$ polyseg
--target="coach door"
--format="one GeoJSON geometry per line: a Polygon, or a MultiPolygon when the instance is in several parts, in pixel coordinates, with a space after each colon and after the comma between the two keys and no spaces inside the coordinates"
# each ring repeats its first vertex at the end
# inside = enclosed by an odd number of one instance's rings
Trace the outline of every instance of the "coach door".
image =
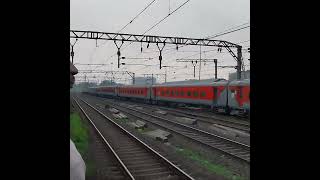
{"type": "Polygon", "coordinates": [[[218,88],[217,87],[213,87],[213,104],[216,105],[218,101],[218,88]]]}

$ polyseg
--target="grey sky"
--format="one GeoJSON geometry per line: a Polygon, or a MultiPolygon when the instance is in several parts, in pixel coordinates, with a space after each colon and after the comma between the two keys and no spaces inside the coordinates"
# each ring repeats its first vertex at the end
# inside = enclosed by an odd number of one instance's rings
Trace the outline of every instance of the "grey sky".
{"type": "MultiPolygon", "coordinates": [[[[226,30],[235,26],[250,22],[250,0],[190,0],[189,2],[153,29],[146,34],[150,35],[173,36],[196,38],[203,38],[226,30]]],[[[109,32],[117,32],[153,0],[119,0],[115,1],[105,0],[71,0],[71,20],[70,28],[74,30],[85,30],[109,32]]],[[[141,43],[133,43],[128,46],[129,42],[125,42],[121,51],[122,56],[129,57],[138,57],[155,58],[151,60],[123,60],[123,62],[130,64],[147,64],[156,66],[122,66],[118,70],[117,65],[116,47],[112,41],[98,41],[98,48],[94,40],[88,40],[80,39],[75,46],[75,50],[74,63],[105,63],[109,64],[108,66],[98,67],[97,70],[114,70],[135,72],[137,76],[147,73],[165,73],[165,68],[159,69],[159,53],[155,44],[151,44],[147,50],[146,45],[148,44],[143,44],[143,53],[140,52],[141,43]]],[[[171,12],[187,0],[156,0],[153,4],[120,33],[142,34],[169,13],[169,1],[171,12]]],[[[184,80],[193,78],[193,67],[191,63],[180,63],[176,62],[176,58],[199,58],[199,46],[189,46],[174,50],[163,51],[163,65],[168,66],[182,66],[167,68],[168,76],[168,81],[184,80]]],[[[211,51],[202,53],[202,58],[217,58],[220,65],[236,65],[235,61],[225,48],[222,53],[218,53],[215,47],[202,47],[202,51],[211,51]]],[[[249,28],[215,38],[236,43],[247,41],[247,42],[240,44],[246,48],[250,46],[250,28],[249,28]]],[[[201,66],[201,79],[211,78],[214,77],[213,63],[211,62],[201,66]]],[[[235,69],[218,69],[218,76],[221,78],[227,78],[230,72],[235,72],[235,69]]],[[[247,60],[250,54],[244,51],[243,54],[245,60],[245,64],[250,64],[247,60]]],[[[77,66],[78,69],[93,69],[93,67],[77,66]]],[[[167,45],[163,50],[174,48],[174,45],[167,45]]],[[[199,66],[196,67],[196,78],[198,78],[198,70],[199,66]]],[[[80,72],[77,80],[81,80],[79,76],[83,76],[80,72]]],[[[75,39],[70,39],[72,44],[75,39]]],[[[247,65],[245,69],[251,69],[247,65]]]]}

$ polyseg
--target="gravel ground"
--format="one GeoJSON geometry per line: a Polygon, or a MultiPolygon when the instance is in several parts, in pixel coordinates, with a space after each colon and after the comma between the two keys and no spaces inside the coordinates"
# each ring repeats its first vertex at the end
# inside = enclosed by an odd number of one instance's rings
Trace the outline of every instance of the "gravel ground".
{"type": "MultiPolygon", "coordinates": [[[[199,129],[227,138],[244,144],[250,145],[250,134],[247,133],[242,131],[230,128],[227,130],[213,126],[216,124],[200,121],[198,119],[197,124],[193,125],[186,124],[186,125],[199,129]]],[[[169,113],[165,115],[159,114],[160,113],[155,113],[156,109],[152,108],[149,109],[138,105],[139,104],[134,104],[138,107],[140,107],[144,109],[142,110],[161,117],[172,120],[172,121],[176,121],[176,119],[174,118],[179,117],[169,113]]],[[[103,99],[99,99],[106,102],[111,101],[115,103],[119,102],[119,103],[123,104],[125,102],[121,101],[109,100],[103,99]]],[[[196,117],[192,117],[193,119],[197,119],[196,117]]],[[[133,104],[135,103],[130,103],[130,105],[133,104]]]]}
{"type": "MultiPolygon", "coordinates": [[[[189,126],[213,133],[232,140],[245,144],[250,145],[250,134],[247,133],[236,129],[234,131],[230,129],[231,130],[226,130],[219,128],[211,128],[210,126],[215,124],[216,123],[211,123],[198,120],[196,125],[189,125],[189,126]]],[[[155,113],[156,109],[155,107],[148,109],[142,106],[139,107],[143,107],[143,110],[147,112],[151,112],[156,114],[155,115],[165,118],[167,118],[171,120],[175,120],[176,117],[179,117],[169,113],[167,115],[163,115],[158,113],[155,113]]],[[[109,99],[104,99],[104,101],[111,101],[116,103],[117,102],[121,103],[121,104],[125,102],[126,101],[120,101],[109,99]]],[[[139,104],[130,102],[126,104],[134,104],[138,106],[139,106],[139,104]]],[[[229,117],[229,119],[226,117],[223,118],[229,120],[235,117],[229,117]]],[[[198,119],[195,117],[191,117],[189,118],[198,119]]],[[[143,104],[144,106],[146,105],[144,104],[143,104]]],[[[165,111],[167,110],[162,110],[165,111]]]]}
{"type": "MultiPolygon", "coordinates": [[[[231,159],[218,152],[212,151],[212,149],[208,150],[208,148],[199,146],[199,144],[190,141],[185,138],[180,136],[181,135],[174,134],[172,138],[170,138],[168,143],[163,143],[152,139],[144,135],[127,124],[131,121],[133,122],[136,120],[128,115],[129,119],[130,120],[126,121],[116,120],[123,126],[142,140],[153,147],[153,148],[172,161],[178,163],[181,167],[185,171],[192,176],[197,179],[225,179],[224,177],[220,176],[209,171],[202,166],[192,160],[186,158],[177,152],[177,148],[187,148],[192,150],[196,152],[199,152],[209,160],[214,162],[225,166],[234,171],[234,174],[249,178],[250,166],[242,164],[241,162],[237,162],[233,159],[231,159]]],[[[111,113],[105,109],[101,102],[97,102],[97,99],[90,97],[90,102],[94,102],[100,106],[99,109],[106,113],[108,116],[112,117],[111,113]]],[[[156,129],[159,128],[148,123],[148,130],[156,129]]]]}
{"type": "Polygon", "coordinates": [[[102,139],[98,136],[94,129],[83,114],[82,113],[79,108],[74,108],[74,110],[78,111],[80,115],[81,118],[88,128],[89,138],[89,143],[87,155],[82,158],[85,160],[87,169],[90,168],[90,174],[86,173],[86,180],[106,180],[125,179],[125,178],[120,170],[119,172],[119,166],[116,159],[113,156],[110,151],[106,148],[104,143],[102,139]]]}

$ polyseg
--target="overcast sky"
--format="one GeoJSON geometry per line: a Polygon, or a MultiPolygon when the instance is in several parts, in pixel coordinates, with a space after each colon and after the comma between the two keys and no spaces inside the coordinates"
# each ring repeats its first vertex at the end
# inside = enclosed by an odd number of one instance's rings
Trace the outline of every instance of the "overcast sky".
{"type": "MultiPolygon", "coordinates": [[[[204,38],[224,31],[239,25],[250,22],[250,0],[191,0],[145,35],[173,36],[195,38],[204,38]]],[[[75,65],[79,69],[92,69],[101,70],[128,71],[136,73],[136,76],[142,76],[148,73],[165,74],[166,68],[159,69],[159,52],[156,45],[151,43],[148,49],[147,44],[143,44],[143,53],[140,52],[141,43],[133,43],[125,42],[121,51],[121,55],[130,58],[154,58],[150,60],[138,59],[126,59],[121,61],[130,64],[145,64],[151,66],[129,65],[124,65],[117,69],[117,48],[112,41],[98,41],[96,46],[96,40],[91,40],[79,39],[74,48],[74,63],[101,63],[109,65],[97,67],[91,66],[75,65]]],[[[121,29],[145,8],[152,0],[70,0],[71,7],[70,22],[70,28],[73,30],[81,30],[98,31],[116,33],[121,29]]],[[[162,66],[174,66],[167,69],[167,81],[173,81],[189,79],[193,79],[193,67],[191,62],[176,62],[176,58],[200,58],[200,51],[199,46],[186,46],[181,48],[177,51],[171,49],[176,46],[166,44],[163,53],[162,66]]],[[[157,0],[120,33],[138,34],[142,34],[151,27],[188,0],[157,0]]],[[[218,65],[236,65],[236,62],[226,49],[222,49],[221,53],[217,52],[217,47],[201,47],[202,53],[201,57],[210,59],[214,58],[218,58],[218,65]]],[[[234,43],[245,42],[240,44],[245,48],[250,47],[250,27],[233,33],[213,38],[219,40],[225,40],[234,43]]],[[[201,63],[201,79],[214,78],[214,66],[213,62],[201,63]]],[[[237,70],[225,68],[226,69],[218,69],[218,77],[227,79],[230,72],[234,72],[237,70]]],[[[249,65],[250,54],[243,50],[244,64],[249,65]]],[[[198,79],[199,73],[199,61],[196,67],[196,79],[198,79]]],[[[82,72],[76,76],[76,81],[81,81],[82,72]]],[[[116,77],[125,79],[130,76],[121,75],[116,77]]],[[[96,79],[101,81],[103,77],[96,75],[96,79]]],[[[163,82],[164,78],[159,75],[158,80],[163,82]]],[[[75,39],[70,39],[70,43],[74,43],[75,39]]],[[[250,65],[245,67],[250,70],[250,65]]],[[[108,79],[111,75],[103,79],[108,79]]],[[[93,81],[94,77],[89,80],[93,81]]]]}

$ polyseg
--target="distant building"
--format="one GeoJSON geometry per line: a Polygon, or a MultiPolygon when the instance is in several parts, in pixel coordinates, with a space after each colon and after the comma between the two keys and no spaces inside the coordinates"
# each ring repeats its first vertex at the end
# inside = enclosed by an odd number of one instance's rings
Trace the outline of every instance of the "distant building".
{"type": "MultiPolygon", "coordinates": [[[[241,79],[250,79],[250,70],[245,71],[241,72],[241,79]]],[[[236,80],[237,78],[237,74],[235,71],[234,73],[230,73],[229,76],[229,80],[236,80]]]]}
{"type": "Polygon", "coordinates": [[[156,82],[156,78],[155,77],[151,78],[153,77],[135,77],[135,85],[150,85],[158,83],[156,82]]]}

